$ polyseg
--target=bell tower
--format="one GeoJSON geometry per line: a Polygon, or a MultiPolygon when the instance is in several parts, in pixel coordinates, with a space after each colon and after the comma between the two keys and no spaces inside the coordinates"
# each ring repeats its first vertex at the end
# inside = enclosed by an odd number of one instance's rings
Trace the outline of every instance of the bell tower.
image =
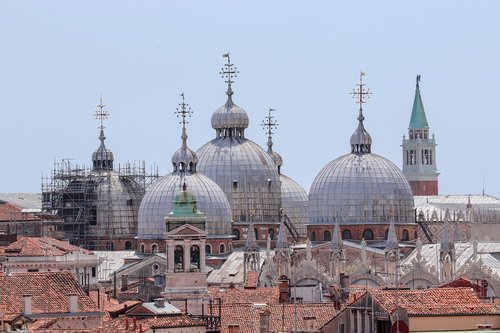
{"type": "Polygon", "coordinates": [[[403,136],[402,146],[403,158],[403,167],[402,171],[409,182],[414,196],[425,195],[438,195],[438,178],[439,174],[436,165],[436,145],[434,135],[429,139],[429,127],[421,97],[419,85],[421,76],[417,74],[415,96],[408,131],[408,138],[403,136]]]}

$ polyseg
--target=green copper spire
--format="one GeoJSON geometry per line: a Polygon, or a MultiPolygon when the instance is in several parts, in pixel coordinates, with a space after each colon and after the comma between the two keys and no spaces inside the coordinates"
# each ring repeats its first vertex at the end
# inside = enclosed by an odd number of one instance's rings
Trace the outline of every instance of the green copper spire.
{"type": "Polygon", "coordinates": [[[420,75],[417,75],[416,82],[416,90],[415,95],[412,112],[409,127],[411,129],[416,129],[429,128],[425,113],[419,89],[420,75]]]}

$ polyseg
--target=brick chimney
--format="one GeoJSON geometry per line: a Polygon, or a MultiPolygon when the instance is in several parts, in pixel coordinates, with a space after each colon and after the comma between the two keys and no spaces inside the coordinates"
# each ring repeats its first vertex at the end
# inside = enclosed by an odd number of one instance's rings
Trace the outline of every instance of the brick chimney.
{"type": "Polygon", "coordinates": [[[289,300],[290,295],[289,294],[289,282],[288,278],[284,275],[283,274],[280,278],[279,285],[279,302],[282,303],[288,302],[289,300]]]}
{"type": "Polygon", "coordinates": [[[71,313],[77,313],[78,311],[78,294],[74,293],[70,293],[72,294],[68,294],[68,312],[71,313]]]}
{"type": "Polygon", "coordinates": [[[125,291],[128,290],[128,275],[122,275],[121,278],[121,291],[125,291]]]}
{"type": "Polygon", "coordinates": [[[303,318],[304,325],[304,329],[307,333],[308,332],[314,331],[314,326],[316,318],[316,317],[309,316],[303,318]]]}
{"type": "Polygon", "coordinates": [[[241,330],[239,325],[237,324],[229,324],[228,327],[228,333],[241,333],[241,330]]]}
{"type": "Polygon", "coordinates": [[[269,332],[270,324],[270,319],[271,313],[267,308],[266,310],[260,313],[260,333],[265,333],[269,332]]]}
{"type": "Polygon", "coordinates": [[[32,296],[27,294],[25,295],[23,295],[23,314],[26,315],[31,315],[32,313],[32,296]]]}

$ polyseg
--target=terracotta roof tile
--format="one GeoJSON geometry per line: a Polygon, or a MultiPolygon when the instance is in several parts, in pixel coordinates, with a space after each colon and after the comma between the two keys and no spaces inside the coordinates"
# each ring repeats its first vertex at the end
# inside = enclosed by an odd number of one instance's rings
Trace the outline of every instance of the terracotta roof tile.
{"type": "Polygon", "coordinates": [[[320,328],[335,316],[339,312],[334,307],[333,303],[306,303],[292,304],[288,303],[284,304],[262,305],[246,304],[234,304],[222,306],[221,325],[221,333],[228,333],[228,326],[236,324],[240,327],[241,333],[250,333],[259,332],[260,322],[260,313],[268,310],[270,313],[270,331],[275,332],[298,330],[305,330],[304,318],[309,317],[314,317],[314,328],[320,328]]]}
{"type": "Polygon", "coordinates": [[[279,287],[260,287],[253,289],[248,289],[236,286],[236,287],[231,288],[209,287],[209,292],[213,299],[221,298],[223,304],[229,304],[246,302],[249,303],[258,303],[275,304],[279,302],[279,287]]]}
{"type": "Polygon", "coordinates": [[[21,221],[33,221],[40,220],[40,218],[30,213],[22,213],[22,208],[10,203],[0,203],[0,222],[21,221]]]}
{"type": "Polygon", "coordinates": [[[52,256],[63,255],[70,252],[77,251],[88,254],[93,252],[70,244],[69,242],[47,237],[20,237],[17,241],[10,244],[3,249],[4,255],[7,256],[37,256],[52,255],[52,256]]]}
{"type": "Polygon", "coordinates": [[[370,292],[375,298],[387,311],[391,312],[395,310],[396,306],[396,298],[400,307],[404,309],[409,315],[472,315],[500,313],[500,311],[494,308],[493,304],[483,304],[474,291],[469,288],[433,288],[435,289],[417,290],[371,290],[370,292]]]}
{"type": "Polygon", "coordinates": [[[68,294],[76,294],[78,298],[77,302],[78,312],[98,312],[98,308],[94,303],[89,296],[87,296],[71,272],[49,272],[47,273],[16,273],[9,275],[0,274],[0,311],[7,314],[16,313],[22,313],[23,309],[23,295],[31,295],[32,299],[32,314],[55,313],[64,313],[68,312],[68,294]]]}
{"type": "Polygon", "coordinates": [[[179,315],[159,316],[149,317],[144,319],[140,318],[135,319],[130,317],[123,316],[115,319],[110,320],[104,323],[101,332],[105,333],[107,332],[111,333],[122,332],[138,332],[142,329],[143,333],[146,330],[156,328],[179,327],[190,327],[205,326],[203,322],[190,317],[184,314],[177,314],[179,315]]]}

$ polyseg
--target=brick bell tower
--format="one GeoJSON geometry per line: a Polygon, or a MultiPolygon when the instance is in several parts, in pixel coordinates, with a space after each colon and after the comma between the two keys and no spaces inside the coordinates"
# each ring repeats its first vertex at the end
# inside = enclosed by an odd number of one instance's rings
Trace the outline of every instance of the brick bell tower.
{"type": "Polygon", "coordinates": [[[408,131],[408,138],[403,136],[402,146],[403,158],[403,167],[402,171],[409,182],[415,196],[426,195],[438,195],[438,179],[439,173],[436,166],[436,145],[434,135],[429,139],[429,127],[426,116],[419,89],[420,75],[417,75],[415,96],[408,131]]]}

